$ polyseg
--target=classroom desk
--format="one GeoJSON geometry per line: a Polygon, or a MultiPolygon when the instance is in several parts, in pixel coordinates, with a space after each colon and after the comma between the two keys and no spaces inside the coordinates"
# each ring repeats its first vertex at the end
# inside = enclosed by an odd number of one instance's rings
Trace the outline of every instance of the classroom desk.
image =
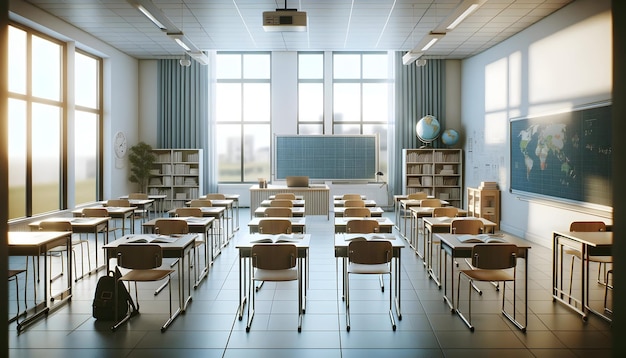
{"type": "MultiPolygon", "coordinates": [[[[369,209],[372,217],[381,217],[384,212],[384,210],[380,207],[367,207],[365,208],[369,209]]],[[[346,208],[344,207],[334,207],[334,211],[335,217],[343,217],[346,208]]]]}
{"type": "Polygon", "coordinates": [[[26,317],[20,322],[18,319],[17,326],[17,331],[21,332],[28,326],[43,317],[53,310],[70,301],[72,296],[72,271],[71,264],[72,260],[71,239],[71,232],[35,231],[37,232],[14,232],[10,231],[7,233],[8,241],[8,256],[31,256],[37,259],[42,255],[44,260],[43,266],[44,272],[44,288],[43,300],[30,309],[26,309],[25,313],[26,317]],[[66,270],[67,272],[67,287],[56,295],[51,295],[50,300],[48,297],[49,276],[46,252],[53,248],[65,245],[67,250],[66,270]]]}
{"type": "MultiPolygon", "coordinates": [[[[161,217],[164,213],[165,200],[168,196],[165,194],[148,194],[148,199],[154,201],[154,205],[152,207],[154,208],[155,216],[156,216],[157,209],[161,215],[160,214],[161,217]]],[[[128,199],[129,197],[128,195],[124,195],[119,197],[121,199],[128,199]]],[[[133,206],[132,201],[138,199],[129,199],[129,201],[133,206]]]]}
{"type": "MultiPolygon", "coordinates": [[[[138,208],[133,206],[127,207],[114,207],[98,205],[96,206],[91,206],[88,208],[106,208],[109,216],[113,219],[121,219],[122,223],[122,235],[124,235],[126,228],[126,221],[130,219],[130,230],[133,235],[134,233],[135,227],[134,216],[134,210],[138,208]]],[[[72,210],[73,217],[83,217],[83,208],[79,209],[72,210]]]]}
{"type": "MultiPolygon", "coordinates": [[[[399,221],[398,224],[398,229],[401,234],[407,239],[407,218],[412,219],[412,217],[410,213],[410,209],[416,207],[421,207],[422,199],[403,199],[398,201],[400,206],[399,212],[409,213],[408,215],[404,214],[401,223],[403,224],[402,228],[399,221]]],[[[441,206],[448,206],[450,202],[440,199],[441,206]]]]}
{"type": "MultiPolygon", "coordinates": [[[[449,306],[452,312],[456,311],[454,303],[454,284],[455,274],[454,270],[455,264],[455,260],[461,258],[471,258],[472,250],[475,243],[461,243],[457,237],[464,234],[435,233],[441,242],[440,249],[445,252],[443,280],[444,291],[443,296],[444,300],[449,306]],[[451,294],[448,298],[447,291],[447,270],[446,265],[448,260],[448,256],[450,257],[451,285],[451,294]]],[[[515,318],[504,312],[503,313],[510,321],[523,331],[527,325],[528,315],[528,252],[531,247],[530,242],[507,234],[503,234],[507,243],[518,245],[518,252],[517,259],[524,259],[524,313],[525,321],[523,325],[518,322],[515,318]]]]}
{"type": "MultiPolygon", "coordinates": [[[[218,236],[220,239],[215,242],[213,246],[213,255],[216,256],[221,253],[221,248],[227,245],[228,243],[225,232],[222,228],[226,207],[221,207],[213,206],[211,207],[200,207],[203,217],[211,217],[218,220],[218,236]]],[[[176,217],[176,209],[172,209],[167,212],[170,217],[176,217]]]]}
{"type": "MultiPolygon", "coordinates": [[[[306,230],[305,219],[304,217],[292,217],[288,218],[283,218],[290,220],[292,224],[292,232],[297,233],[305,233],[306,230]]],[[[248,224],[250,233],[258,233],[259,231],[258,227],[260,220],[267,219],[273,219],[271,218],[254,217],[248,224]]]]}
{"type": "MultiPolygon", "coordinates": [[[[190,261],[187,266],[188,271],[187,278],[187,297],[185,297],[185,258],[193,250],[195,250],[195,242],[197,234],[176,235],[177,240],[170,243],[157,243],[162,247],[163,258],[174,258],[178,259],[177,264],[177,269],[179,277],[178,281],[179,297],[179,307],[173,315],[165,324],[161,330],[167,329],[172,322],[180,313],[185,312],[188,305],[192,301],[191,290],[191,272],[190,261]]],[[[117,247],[121,244],[128,243],[134,239],[139,235],[127,235],[104,246],[107,265],[107,272],[109,272],[109,260],[117,257],[117,247]]],[[[140,234],[143,235],[150,235],[148,234],[140,234]]],[[[141,246],[141,243],[136,244],[141,246]]]]}
{"type": "Polygon", "coordinates": [[[346,233],[347,222],[351,220],[376,220],[379,224],[379,228],[381,233],[392,233],[394,224],[390,219],[385,217],[375,218],[350,217],[349,217],[336,217],[334,225],[335,225],[335,233],[346,233]]]}
{"type": "MultiPolygon", "coordinates": [[[[425,260],[426,248],[426,242],[424,239],[423,245],[424,251],[422,252],[419,251],[419,219],[422,219],[426,217],[432,217],[434,207],[411,206],[408,208],[410,219],[410,230],[408,236],[404,235],[405,239],[409,242],[411,248],[413,248],[418,256],[424,260],[425,260]]],[[[457,217],[465,217],[467,214],[467,210],[463,209],[457,209],[457,217]]]]}
{"type": "MultiPolygon", "coordinates": [[[[103,233],[103,245],[108,243],[108,239],[109,217],[51,217],[44,220],[30,222],[28,226],[33,231],[39,231],[39,226],[42,221],[59,221],[70,222],[72,228],[72,232],[76,234],[94,234],[95,248],[95,268],[75,279],[77,281],[87,275],[98,272],[100,270],[105,268],[105,265],[98,265],[98,233],[103,233]]],[[[84,262],[80,264],[84,266],[84,262]]],[[[84,261],[84,258],[80,260],[84,261]]]]}
{"type": "MultiPolygon", "coordinates": [[[[394,273],[395,302],[396,312],[400,321],[402,319],[401,306],[401,252],[404,247],[402,240],[395,234],[385,233],[384,235],[386,240],[390,241],[392,245],[394,264],[392,264],[392,273],[394,273]]],[[[349,239],[356,237],[364,237],[367,239],[371,239],[373,235],[381,236],[381,233],[371,234],[352,234],[343,233],[339,234],[335,234],[334,246],[336,259],[341,259],[342,265],[342,300],[344,299],[346,291],[347,264],[349,239]]],[[[336,273],[338,277],[338,269],[336,264],[336,273]]]]}
{"type": "Polygon", "coordinates": [[[438,274],[435,274],[432,266],[433,246],[432,239],[433,233],[451,233],[451,224],[452,220],[462,220],[466,219],[473,220],[480,220],[483,224],[485,233],[494,233],[497,224],[484,218],[464,217],[431,217],[422,217],[423,221],[424,253],[424,264],[427,268],[428,273],[440,289],[441,285],[440,281],[441,273],[441,265],[439,262],[438,274]]]}
{"type": "MultiPolygon", "coordinates": [[[[293,205],[293,207],[300,207],[304,208],[305,206],[305,200],[299,199],[301,200],[297,199],[295,200],[291,200],[293,205]]],[[[272,200],[268,199],[264,199],[266,200],[262,200],[260,204],[261,207],[270,207],[271,205],[272,200]]]]}
{"type": "MultiPolygon", "coordinates": [[[[204,235],[205,257],[204,267],[199,275],[198,274],[195,280],[194,289],[198,286],[201,281],[208,275],[209,267],[212,263],[215,257],[213,255],[213,248],[215,241],[213,230],[213,224],[216,218],[210,217],[177,217],[172,219],[184,220],[188,223],[189,232],[204,235]]],[[[153,219],[143,224],[143,234],[153,234],[155,225],[158,218],[157,219],[153,219]]]]}
{"type": "MultiPolygon", "coordinates": [[[[303,207],[291,207],[292,217],[304,217],[305,215],[305,208],[303,207]]],[[[255,217],[265,217],[265,212],[268,207],[264,206],[262,206],[255,209],[254,214],[255,217]]]]}
{"type": "Polygon", "coordinates": [[[240,205],[239,203],[240,195],[238,194],[224,194],[226,200],[232,200],[234,206],[236,210],[234,224],[234,231],[238,231],[240,227],[239,222],[240,205]]]}
{"type": "MultiPolygon", "coordinates": [[[[375,200],[370,199],[367,199],[363,200],[365,204],[365,207],[376,207],[377,205],[375,200]]],[[[347,201],[342,199],[340,200],[335,200],[333,201],[334,207],[344,207],[345,201],[347,201]]]]}
{"type": "MultiPolygon", "coordinates": [[[[403,200],[407,200],[409,196],[409,195],[405,194],[401,194],[399,195],[395,195],[393,196],[394,204],[394,210],[396,215],[396,219],[395,223],[398,230],[400,230],[400,226],[401,216],[400,217],[401,212],[400,207],[401,209],[401,201],[403,200]]],[[[434,196],[430,195],[426,197],[430,199],[434,198],[434,196]]]]}
{"type": "Polygon", "coordinates": [[[593,309],[589,306],[589,256],[607,256],[611,254],[613,239],[613,232],[609,231],[601,232],[582,232],[554,231],[552,236],[553,242],[553,266],[552,270],[553,282],[553,301],[557,300],[580,314],[583,320],[587,321],[589,312],[593,313],[610,322],[612,318],[607,316],[600,312],[593,309]],[[581,290],[582,294],[580,298],[572,297],[563,289],[562,277],[563,271],[563,251],[565,247],[575,249],[580,251],[584,259],[584,264],[581,264],[581,290]],[[570,302],[579,303],[579,307],[570,302]]]}
{"type": "MultiPolygon", "coordinates": [[[[302,195],[295,195],[295,200],[304,200],[304,196],[302,195]]],[[[276,195],[271,195],[267,198],[270,200],[275,200],[276,195]]]]}
{"type": "MultiPolygon", "coordinates": [[[[333,201],[338,200],[343,200],[343,195],[333,195],[333,201]]],[[[360,195],[361,199],[361,200],[365,200],[367,199],[366,195],[360,195]]]]}
{"type": "MultiPolygon", "coordinates": [[[[212,207],[223,207],[227,210],[224,213],[223,218],[226,222],[225,228],[226,232],[226,241],[229,241],[234,235],[235,230],[234,215],[234,200],[226,199],[210,199],[212,207]]],[[[187,201],[186,205],[190,207],[191,201],[187,201]]]]}
{"type": "MultiPolygon", "coordinates": [[[[236,245],[239,252],[239,304],[237,312],[238,319],[242,321],[244,308],[248,300],[247,292],[252,288],[251,275],[252,265],[250,264],[251,250],[255,240],[267,237],[274,238],[285,234],[273,235],[255,233],[246,236],[242,236],[236,245]]],[[[298,250],[298,258],[301,269],[299,274],[304,275],[304,282],[306,283],[301,285],[303,291],[298,293],[303,295],[303,303],[302,312],[305,313],[306,303],[306,293],[308,285],[308,254],[310,243],[310,234],[304,234],[300,239],[293,242],[287,242],[284,244],[295,244],[298,250]]],[[[302,281],[302,275],[299,279],[302,281]]]]}
{"type": "MultiPolygon", "coordinates": [[[[135,210],[139,210],[143,211],[147,214],[142,216],[142,221],[148,218],[149,220],[150,212],[150,207],[154,207],[155,199],[127,199],[131,207],[134,207],[135,210]]],[[[102,201],[98,203],[107,208],[107,201],[102,201]]],[[[134,224],[133,229],[134,231],[134,224]]],[[[156,216],[156,210],[155,213],[156,216]]]]}
{"type": "Polygon", "coordinates": [[[297,196],[301,196],[306,203],[306,207],[305,211],[306,215],[326,215],[328,220],[330,216],[330,188],[326,185],[312,184],[308,187],[289,187],[282,185],[270,185],[266,188],[261,188],[257,185],[250,186],[250,214],[252,216],[255,209],[260,206],[262,201],[267,199],[272,195],[280,193],[292,193],[297,196]]]}

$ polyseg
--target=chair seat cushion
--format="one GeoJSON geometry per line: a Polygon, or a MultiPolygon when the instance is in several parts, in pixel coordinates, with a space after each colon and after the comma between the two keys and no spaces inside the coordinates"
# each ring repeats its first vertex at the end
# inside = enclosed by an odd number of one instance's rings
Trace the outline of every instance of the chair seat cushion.
{"type": "Polygon", "coordinates": [[[128,281],[159,281],[165,279],[168,275],[172,274],[175,270],[164,270],[151,269],[147,270],[134,270],[130,271],[122,276],[119,280],[128,281]]]}
{"type": "Polygon", "coordinates": [[[292,281],[298,279],[298,272],[296,268],[281,270],[272,270],[260,269],[256,268],[254,271],[254,276],[252,277],[256,280],[269,281],[292,281]]]}
{"type": "Polygon", "coordinates": [[[502,270],[486,270],[476,269],[474,270],[462,270],[461,272],[467,276],[475,280],[480,281],[511,281],[515,278],[510,272],[502,270]]]}
{"type": "Polygon", "coordinates": [[[363,274],[379,274],[377,273],[384,274],[390,272],[390,268],[389,264],[385,263],[381,264],[365,264],[349,263],[347,270],[348,273],[363,274]]]}

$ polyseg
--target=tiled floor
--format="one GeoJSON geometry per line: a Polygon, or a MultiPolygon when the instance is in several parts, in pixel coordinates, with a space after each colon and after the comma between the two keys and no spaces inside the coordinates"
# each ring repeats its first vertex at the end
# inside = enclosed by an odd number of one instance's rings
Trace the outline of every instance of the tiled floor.
{"type": "MultiPolygon", "coordinates": [[[[310,253],[310,278],[307,304],[301,333],[297,333],[297,297],[294,283],[266,283],[259,292],[255,316],[250,333],[245,330],[246,315],[241,322],[237,318],[239,268],[235,243],[247,230],[248,210],[242,208],[240,215],[241,228],[217,258],[206,280],[193,293],[193,299],[186,313],[177,318],[166,332],[161,333],[160,328],[167,317],[167,290],[157,296],[152,295],[156,285],[144,284],[140,287],[141,314],[114,333],[109,329],[110,323],[96,321],[91,315],[91,306],[97,278],[92,276],[76,283],[71,303],[54,312],[18,335],[14,323],[9,325],[10,357],[223,357],[478,357],[611,357],[611,336],[609,324],[593,315],[586,324],[577,314],[551,299],[551,249],[534,245],[529,256],[529,312],[527,333],[522,333],[500,313],[500,294],[489,284],[479,284],[485,294],[474,296],[473,316],[476,329],[472,333],[455,314],[451,314],[442,297],[442,291],[427,277],[421,259],[407,247],[402,251],[402,320],[397,320],[397,331],[392,330],[387,312],[388,288],[382,293],[375,277],[364,276],[353,279],[351,287],[351,331],[346,332],[345,311],[338,287],[334,254],[332,221],[320,216],[307,217],[306,232],[312,235],[310,253]]],[[[603,306],[604,288],[592,283],[593,305],[603,306]]],[[[10,311],[15,312],[14,285],[10,284],[10,311]]],[[[23,258],[11,258],[11,267],[23,266],[23,258]]],[[[384,213],[394,220],[394,213],[384,213]]]]}

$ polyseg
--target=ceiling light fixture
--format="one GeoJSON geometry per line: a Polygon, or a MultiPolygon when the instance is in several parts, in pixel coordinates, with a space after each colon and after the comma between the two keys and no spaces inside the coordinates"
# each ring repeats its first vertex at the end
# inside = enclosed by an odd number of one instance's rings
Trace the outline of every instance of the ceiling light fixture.
{"type": "Polygon", "coordinates": [[[137,9],[141,12],[158,27],[163,31],[167,31],[167,29],[165,25],[164,25],[149,12],[146,8],[141,5],[137,5],[137,9]]]}
{"type": "Polygon", "coordinates": [[[486,2],[488,0],[464,0],[457,8],[440,23],[434,31],[437,32],[444,32],[453,30],[456,27],[470,15],[486,2]]]}

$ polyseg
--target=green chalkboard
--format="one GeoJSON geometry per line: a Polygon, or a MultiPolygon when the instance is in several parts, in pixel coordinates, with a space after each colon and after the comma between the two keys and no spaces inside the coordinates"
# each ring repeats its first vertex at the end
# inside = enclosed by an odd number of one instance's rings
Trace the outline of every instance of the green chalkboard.
{"type": "Polygon", "coordinates": [[[511,163],[510,167],[511,191],[518,191],[570,201],[595,204],[612,207],[612,153],[611,130],[611,107],[609,103],[604,103],[586,106],[565,112],[533,117],[510,120],[510,153],[511,163]]]}
{"type": "Polygon", "coordinates": [[[274,166],[276,179],[284,179],[288,176],[307,176],[311,179],[324,180],[370,180],[375,179],[375,174],[378,170],[378,140],[376,135],[294,135],[282,136],[276,135],[274,146],[274,166]]]}

